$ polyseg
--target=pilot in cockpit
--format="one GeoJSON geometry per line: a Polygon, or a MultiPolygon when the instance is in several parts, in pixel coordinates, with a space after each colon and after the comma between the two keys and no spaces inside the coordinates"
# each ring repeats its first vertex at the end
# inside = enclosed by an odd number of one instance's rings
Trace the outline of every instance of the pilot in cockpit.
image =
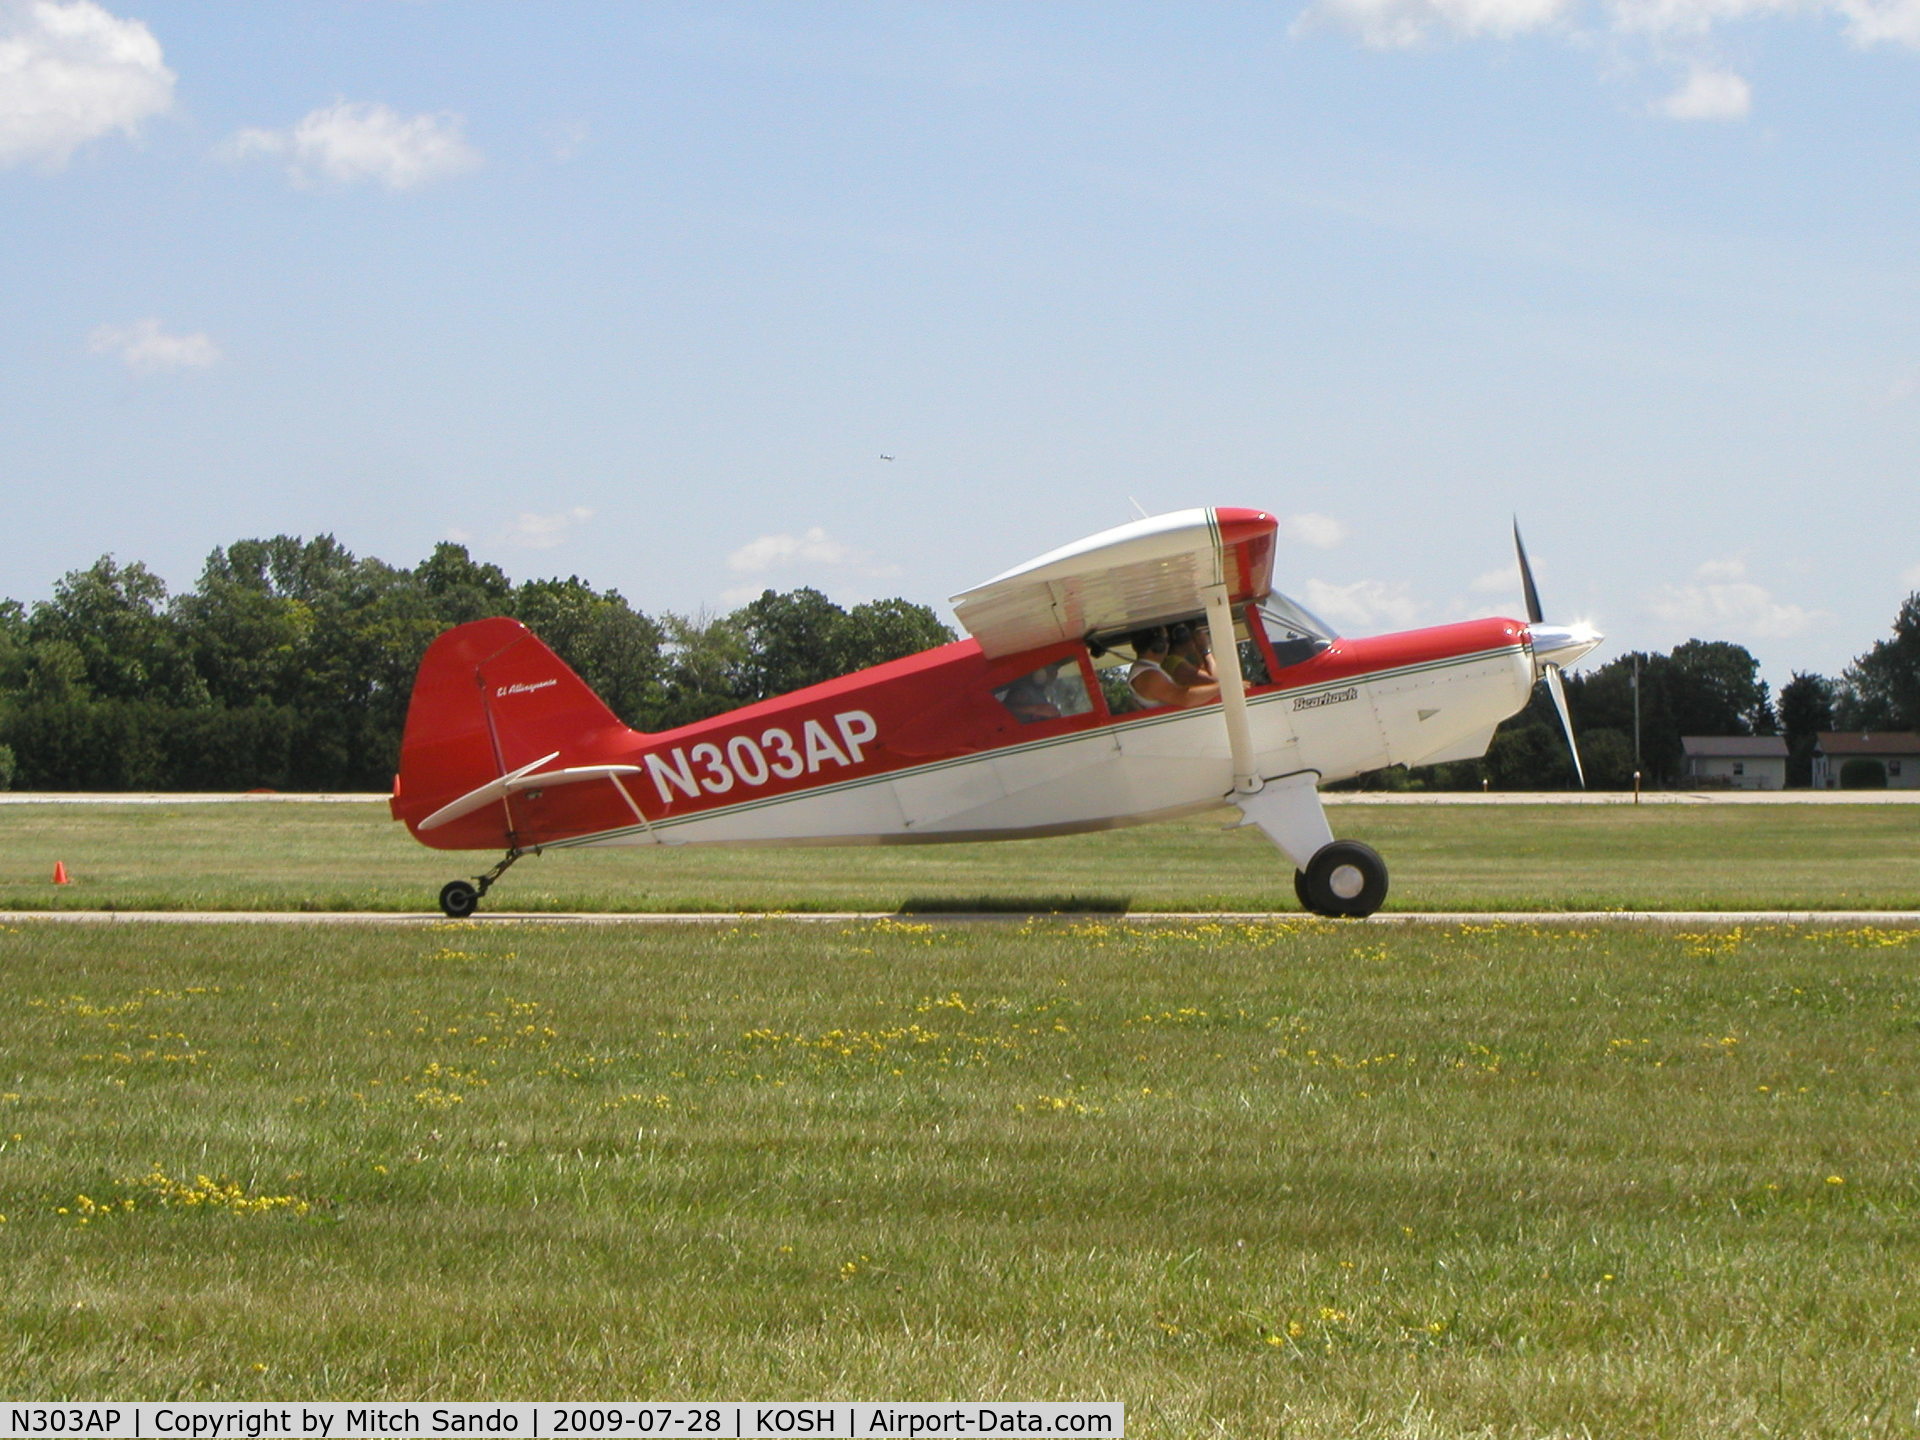
{"type": "Polygon", "coordinates": [[[1142,705],[1153,707],[1191,708],[1212,703],[1220,698],[1221,689],[1217,681],[1197,679],[1183,684],[1167,668],[1171,642],[1167,627],[1155,626],[1136,631],[1131,638],[1131,647],[1136,657],[1128,672],[1127,683],[1142,705]]]}

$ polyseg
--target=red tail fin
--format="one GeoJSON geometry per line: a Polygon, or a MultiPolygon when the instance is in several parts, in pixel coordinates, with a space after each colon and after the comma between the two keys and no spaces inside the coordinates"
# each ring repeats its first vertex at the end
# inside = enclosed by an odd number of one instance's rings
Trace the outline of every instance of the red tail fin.
{"type": "Polygon", "coordinates": [[[424,844],[451,849],[501,848],[536,838],[516,835],[506,802],[497,799],[421,832],[421,823],[449,805],[512,772],[554,756],[553,768],[591,763],[625,749],[637,738],[569,667],[518,621],[497,617],[458,626],[437,637],[423,656],[411,696],[391,810],[424,844]]]}

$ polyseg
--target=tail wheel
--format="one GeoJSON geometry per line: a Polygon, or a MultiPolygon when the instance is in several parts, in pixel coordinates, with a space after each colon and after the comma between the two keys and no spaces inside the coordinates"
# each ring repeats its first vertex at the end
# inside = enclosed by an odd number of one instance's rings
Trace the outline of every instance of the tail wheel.
{"type": "Polygon", "coordinates": [[[455,880],[445,885],[440,892],[439,903],[444,914],[450,918],[463,919],[472,915],[478,907],[480,892],[474,884],[464,880],[455,880]]]}
{"type": "Polygon", "coordinates": [[[1373,914],[1384,903],[1388,889],[1388,872],[1384,861],[1374,849],[1360,842],[1335,840],[1315,853],[1305,870],[1296,872],[1294,889],[1303,906],[1311,912],[1333,918],[1359,918],[1373,914]]]}

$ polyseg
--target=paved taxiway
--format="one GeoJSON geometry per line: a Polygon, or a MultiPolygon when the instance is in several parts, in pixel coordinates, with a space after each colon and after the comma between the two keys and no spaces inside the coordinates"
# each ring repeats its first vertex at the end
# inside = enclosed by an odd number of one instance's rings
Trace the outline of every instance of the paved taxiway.
{"type": "MultiPolygon", "coordinates": [[[[1776,805],[1781,804],[1920,805],[1920,789],[1876,791],[1737,791],[1649,791],[1637,798],[1630,792],[1586,791],[1525,792],[1322,792],[1326,804],[1418,806],[1463,805],[1776,805]]],[[[386,804],[386,794],[262,792],[232,793],[138,792],[7,792],[0,792],[0,806],[23,804],[109,805],[218,804],[386,804]]]]}
{"type": "MultiPolygon", "coordinates": [[[[1250,924],[1299,922],[1313,918],[1297,910],[1275,912],[813,912],[625,913],[483,912],[463,921],[453,921],[436,912],[285,912],[64,910],[0,912],[0,929],[13,922],[305,925],[420,927],[475,924],[630,925],[846,924],[885,921],[922,924],[972,924],[1025,922],[1032,919],[1136,925],[1217,923],[1250,924]]],[[[1920,926],[1920,911],[1515,911],[1507,912],[1384,912],[1361,921],[1327,922],[1396,925],[1655,923],[1679,925],[1807,924],[1920,926]]]]}

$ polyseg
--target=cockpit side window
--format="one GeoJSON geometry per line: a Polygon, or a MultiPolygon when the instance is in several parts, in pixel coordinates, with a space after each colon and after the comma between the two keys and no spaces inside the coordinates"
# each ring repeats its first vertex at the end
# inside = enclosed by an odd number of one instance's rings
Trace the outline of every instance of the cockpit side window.
{"type": "Polygon", "coordinates": [[[1022,724],[1027,724],[1086,714],[1093,710],[1093,702],[1076,656],[1067,656],[1036,669],[993,691],[994,698],[1022,724]]]}

